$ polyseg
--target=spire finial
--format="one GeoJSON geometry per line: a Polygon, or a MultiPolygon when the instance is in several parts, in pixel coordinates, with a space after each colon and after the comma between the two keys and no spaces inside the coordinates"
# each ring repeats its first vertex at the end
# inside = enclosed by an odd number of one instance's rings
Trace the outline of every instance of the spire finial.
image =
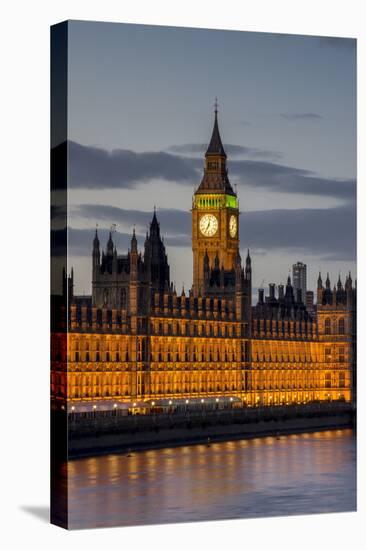
{"type": "Polygon", "coordinates": [[[215,116],[217,116],[218,110],[218,101],[217,97],[215,97],[214,108],[215,116]]]}

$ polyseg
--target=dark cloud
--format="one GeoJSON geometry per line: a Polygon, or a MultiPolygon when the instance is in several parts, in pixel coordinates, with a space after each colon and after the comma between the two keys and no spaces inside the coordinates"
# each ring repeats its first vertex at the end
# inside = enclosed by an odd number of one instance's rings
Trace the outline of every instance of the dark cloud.
{"type": "Polygon", "coordinates": [[[280,116],[285,119],[290,121],[305,120],[318,120],[323,118],[322,116],[316,113],[281,113],[280,116]]]}
{"type": "Polygon", "coordinates": [[[285,249],[289,251],[303,252],[315,256],[321,256],[323,260],[355,261],[356,255],[356,213],[354,205],[347,205],[335,208],[321,209],[275,210],[248,212],[241,216],[240,223],[241,243],[247,243],[251,247],[263,249],[285,249]]]}
{"type": "MultiPolygon", "coordinates": [[[[203,161],[199,158],[191,158],[162,152],[154,153],[136,153],[125,150],[117,150],[110,152],[93,147],[83,146],[74,142],[70,142],[69,149],[69,160],[70,186],[74,188],[91,188],[95,189],[118,188],[133,188],[140,184],[147,183],[153,179],[158,178],[184,185],[198,184],[202,177],[203,161]]],[[[356,189],[356,182],[352,179],[339,179],[318,177],[311,171],[262,160],[237,159],[228,161],[230,175],[240,178],[238,183],[257,188],[265,188],[272,191],[332,197],[344,200],[351,200],[355,197],[356,189]]],[[[234,146],[241,150],[242,146],[234,146]]],[[[202,146],[196,143],[195,147],[202,146]]]]}
{"type": "Polygon", "coordinates": [[[330,197],[347,201],[355,200],[356,194],[356,180],[352,179],[345,179],[325,178],[317,176],[312,171],[292,167],[276,163],[246,160],[247,161],[230,161],[230,173],[240,178],[240,182],[251,187],[267,189],[271,191],[330,197]]]}
{"type": "Polygon", "coordinates": [[[74,187],[79,187],[92,189],[121,187],[126,188],[133,188],[139,183],[143,183],[155,178],[182,183],[193,182],[198,176],[197,168],[189,159],[163,152],[148,152],[138,153],[128,150],[117,149],[112,151],[108,151],[101,148],[86,146],[70,141],[69,146],[69,163],[70,185],[74,187]]]}
{"type": "MultiPolygon", "coordinates": [[[[282,158],[282,154],[275,151],[268,151],[255,148],[232,144],[225,144],[225,151],[231,156],[243,156],[253,158],[260,158],[274,160],[278,160],[282,158]]],[[[169,146],[168,150],[181,155],[198,155],[202,158],[207,148],[207,144],[191,143],[176,145],[169,146]]]]}
{"type": "MultiPolygon", "coordinates": [[[[284,250],[321,257],[325,261],[354,261],[356,257],[356,214],[354,205],[347,205],[328,209],[269,210],[243,213],[240,218],[240,236],[242,248],[250,247],[254,252],[262,254],[272,250],[284,250]]],[[[82,205],[79,209],[79,215],[90,220],[113,222],[134,223],[138,225],[137,229],[139,246],[142,247],[145,236],[145,229],[151,218],[151,213],[121,209],[104,205],[82,205]]],[[[158,213],[161,231],[167,245],[177,247],[191,247],[191,212],[172,209],[161,209],[158,213]]],[[[83,256],[91,254],[92,240],[94,236],[93,230],[79,229],[69,229],[70,254],[83,256]]],[[[116,232],[113,236],[120,254],[129,247],[131,234],[116,232]]],[[[104,248],[108,237],[108,229],[98,229],[101,243],[104,248]]]]}
{"type": "MultiPolygon", "coordinates": [[[[117,223],[117,232],[119,226],[123,226],[130,225],[131,227],[136,224],[136,229],[144,236],[152,219],[153,213],[144,211],[125,209],[108,205],[102,205],[84,204],[73,208],[71,212],[72,217],[76,217],[91,220],[96,223],[109,226],[113,223],[117,223]]],[[[190,224],[189,212],[176,209],[163,209],[158,210],[157,214],[162,231],[165,235],[172,234],[176,236],[181,235],[190,236],[191,229],[190,224]]]]}

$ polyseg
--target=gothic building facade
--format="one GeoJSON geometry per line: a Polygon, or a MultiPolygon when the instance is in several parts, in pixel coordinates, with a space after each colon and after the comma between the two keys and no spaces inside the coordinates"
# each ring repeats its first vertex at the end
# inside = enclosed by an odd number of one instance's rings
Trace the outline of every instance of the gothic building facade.
{"type": "Polygon", "coordinates": [[[295,293],[289,277],[286,287],[270,285],[268,297],[260,288],[257,304],[252,307],[252,268],[249,250],[243,266],[239,248],[239,200],[229,181],[225,152],[221,139],[215,110],[214,129],[205,157],[203,178],[192,199],[193,286],[189,291],[178,293],[171,283],[168,260],[155,210],[145,241],[143,251],[139,251],[136,235],[133,231],[129,252],[118,256],[112,233],[103,252],[96,230],[92,252],[92,295],[89,299],[72,296],[73,281],[66,277],[64,287],[69,297],[69,309],[65,311],[52,335],[52,392],[54,397],[74,408],[83,403],[140,409],[167,404],[203,402],[219,403],[229,399],[235,404],[251,406],[337,400],[351,401],[355,397],[356,337],[356,292],[349,274],[344,287],[340,280],[332,291],[328,276],[324,287],[319,275],[316,308],[309,313],[300,292],[295,293]]]}

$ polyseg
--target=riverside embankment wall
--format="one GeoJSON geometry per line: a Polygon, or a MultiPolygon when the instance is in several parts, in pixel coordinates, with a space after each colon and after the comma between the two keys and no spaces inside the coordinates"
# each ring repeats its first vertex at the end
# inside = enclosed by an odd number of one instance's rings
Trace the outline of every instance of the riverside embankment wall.
{"type": "Polygon", "coordinates": [[[145,416],[116,416],[112,415],[83,418],[74,415],[68,422],[69,435],[68,444],[68,457],[72,458],[132,450],[167,447],[171,446],[264,436],[349,427],[355,424],[355,411],[348,403],[278,407],[266,407],[255,409],[234,409],[226,411],[204,411],[187,414],[160,414],[145,416]]]}

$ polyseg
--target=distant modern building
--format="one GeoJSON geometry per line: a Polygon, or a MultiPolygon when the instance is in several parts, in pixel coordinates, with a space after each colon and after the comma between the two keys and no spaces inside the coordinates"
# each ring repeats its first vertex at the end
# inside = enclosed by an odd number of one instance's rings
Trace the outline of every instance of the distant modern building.
{"type": "Polygon", "coordinates": [[[306,298],[307,283],[306,276],[306,272],[307,268],[305,263],[298,262],[292,266],[292,274],[293,284],[295,291],[295,295],[297,299],[298,294],[297,290],[301,290],[301,299],[305,304],[306,298]]]}

